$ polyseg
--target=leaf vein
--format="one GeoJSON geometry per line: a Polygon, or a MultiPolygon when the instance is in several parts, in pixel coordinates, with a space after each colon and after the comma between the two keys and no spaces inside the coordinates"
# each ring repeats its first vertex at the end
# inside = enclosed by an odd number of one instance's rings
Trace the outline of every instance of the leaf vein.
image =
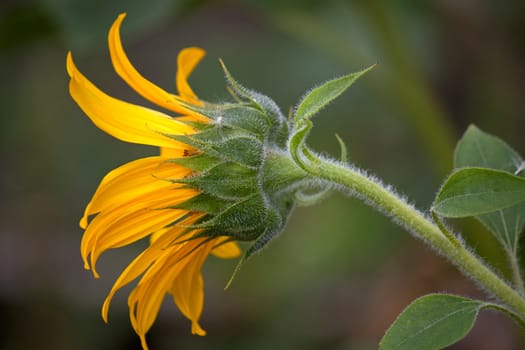
{"type": "MultiPolygon", "coordinates": [[[[418,331],[412,334],[411,336],[407,337],[393,347],[393,349],[399,348],[399,347],[415,337],[419,335],[438,324],[439,323],[455,315],[456,314],[472,308],[472,305],[469,305],[455,311],[435,320],[434,322],[430,323],[426,326],[418,331]]],[[[470,304],[479,305],[478,308],[477,306],[478,311],[481,306],[479,303],[470,301],[464,301],[457,304],[470,304]]]]}

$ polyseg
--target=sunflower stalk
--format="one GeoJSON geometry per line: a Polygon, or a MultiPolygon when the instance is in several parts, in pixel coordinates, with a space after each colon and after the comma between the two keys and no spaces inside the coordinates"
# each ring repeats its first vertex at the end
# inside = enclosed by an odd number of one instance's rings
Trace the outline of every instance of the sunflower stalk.
{"type": "MultiPolygon", "coordinates": [[[[289,148],[292,159],[306,172],[315,178],[323,181],[344,193],[350,194],[359,198],[391,218],[414,236],[424,241],[438,253],[453,263],[457,268],[474,281],[482,288],[512,309],[521,320],[525,322],[525,299],[522,293],[523,288],[521,280],[515,277],[518,285],[515,289],[468,249],[463,241],[459,239],[444,226],[436,214],[432,211],[435,223],[426,215],[416,209],[393,191],[391,186],[383,185],[376,177],[368,175],[362,170],[334,160],[328,159],[315,153],[306,146],[305,141],[313,125],[310,119],[314,113],[310,113],[304,117],[295,115],[296,124],[289,141],[289,148]]],[[[308,94],[300,104],[313,104],[308,99],[317,97],[308,94]]],[[[301,113],[299,107],[295,113],[301,113]]]]}
{"type": "MultiPolygon", "coordinates": [[[[426,216],[417,210],[389,188],[378,181],[359,170],[344,165],[338,162],[318,156],[315,163],[302,161],[298,163],[303,170],[319,179],[323,180],[344,192],[353,194],[382,212],[391,217],[393,221],[401,225],[415,237],[424,241],[440,254],[445,257],[455,265],[466,275],[475,281],[478,285],[510,307],[525,322],[525,299],[505,281],[476,256],[463,244],[458,244],[459,240],[452,240],[441,232],[440,228],[429,220],[426,216]]],[[[302,157],[294,157],[294,159],[305,159],[302,157]]]]}

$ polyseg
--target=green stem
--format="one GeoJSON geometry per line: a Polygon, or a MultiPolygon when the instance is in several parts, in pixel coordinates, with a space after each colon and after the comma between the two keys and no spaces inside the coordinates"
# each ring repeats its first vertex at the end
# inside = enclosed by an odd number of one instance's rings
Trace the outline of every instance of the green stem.
{"type": "Polygon", "coordinates": [[[510,317],[518,323],[521,327],[525,328],[525,321],[519,316],[516,313],[501,305],[492,303],[485,303],[484,308],[490,308],[500,312],[510,317]]]}
{"type": "Polygon", "coordinates": [[[513,276],[513,281],[516,288],[522,296],[525,296],[525,292],[524,283],[519,265],[518,258],[517,254],[511,250],[507,250],[507,255],[509,259],[511,269],[513,276]]]}
{"type": "Polygon", "coordinates": [[[324,180],[356,195],[391,217],[415,236],[425,241],[438,252],[446,257],[462,271],[494,296],[498,298],[517,313],[525,321],[525,299],[464,246],[456,244],[444,235],[439,228],[420,212],[376,180],[365,175],[359,171],[334,162],[319,158],[314,162],[297,158],[294,158],[304,170],[315,177],[324,180]]]}

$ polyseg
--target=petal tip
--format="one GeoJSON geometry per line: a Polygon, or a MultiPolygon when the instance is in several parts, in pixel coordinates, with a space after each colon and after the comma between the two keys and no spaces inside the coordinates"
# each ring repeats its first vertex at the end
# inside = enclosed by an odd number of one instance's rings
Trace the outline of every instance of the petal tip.
{"type": "Polygon", "coordinates": [[[113,23],[112,27],[110,28],[110,32],[113,30],[117,29],[117,33],[120,26],[125,18],[127,14],[124,12],[119,14],[113,23]]]}
{"type": "Polygon", "coordinates": [[[68,51],[66,58],[66,68],[67,72],[70,77],[73,77],[73,75],[76,70],[76,69],[72,56],[72,52],[70,51],[68,51]]]}
{"type": "Polygon", "coordinates": [[[110,300],[108,295],[108,297],[104,302],[101,311],[101,315],[103,320],[107,325],[108,321],[108,315],[110,300]]]}
{"type": "Polygon", "coordinates": [[[143,350],[149,350],[149,348],[146,341],[145,335],[139,335],[141,340],[141,344],[143,348],[143,350]]]}
{"type": "Polygon", "coordinates": [[[205,336],[207,334],[205,330],[197,323],[199,322],[192,322],[191,333],[195,335],[201,336],[205,336]]]}
{"type": "Polygon", "coordinates": [[[80,228],[84,229],[84,231],[87,227],[88,222],[87,220],[87,216],[83,216],[80,221],[79,224],[80,228]]]}

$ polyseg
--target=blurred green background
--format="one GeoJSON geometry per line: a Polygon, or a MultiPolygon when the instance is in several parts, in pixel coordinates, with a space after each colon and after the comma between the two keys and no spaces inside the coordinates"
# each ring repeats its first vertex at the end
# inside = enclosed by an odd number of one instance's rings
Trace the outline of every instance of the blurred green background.
{"type": "MultiPolygon", "coordinates": [[[[125,290],[118,294],[110,311],[110,325],[105,325],[100,317],[100,306],[114,280],[136,251],[136,247],[106,253],[99,263],[102,279],[94,280],[89,271],[84,271],[79,254],[81,232],[77,222],[103,174],[130,160],[157,153],[155,149],[118,142],[94,127],[67,94],[66,52],[72,49],[77,65],[94,83],[113,96],[147,105],[113,73],[107,49],[106,34],[117,13],[128,12],[122,31],[124,44],[132,61],[144,75],[166,89],[174,89],[175,59],[180,48],[197,44],[209,53],[190,81],[201,98],[216,102],[228,97],[218,58],[224,59],[234,76],[242,83],[273,97],[286,113],[307,89],[322,81],[375,64],[379,65],[317,117],[310,143],[314,149],[337,156],[336,132],[347,142],[351,162],[374,173],[403,192],[418,208],[427,209],[443,177],[450,171],[453,145],[470,123],[501,137],[524,155],[525,151],[525,2],[520,0],[338,1],[264,1],[151,0],[147,1],[5,0],[0,3],[0,316],[0,349],[46,349],[139,349],[140,345],[129,323],[125,290]]],[[[209,335],[203,338],[189,335],[190,325],[167,300],[147,338],[153,349],[373,349],[397,314],[416,297],[426,293],[446,291],[480,298],[484,294],[434,253],[373,210],[354,199],[336,195],[318,206],[296,210],[285,232],[261,254],[246,264],[229,290],[222,291],[236,262],[210,259],[205,268],[206,299],[202,322],[209,335]]],[[[500,314],[483,312],[470,336],[450,349],[524,349],[524,332],[500,314]]],[[[470,231],[467,237],[480,254],[507,273],[496,242],[476,223],[454,223],[470,231]]]]}

